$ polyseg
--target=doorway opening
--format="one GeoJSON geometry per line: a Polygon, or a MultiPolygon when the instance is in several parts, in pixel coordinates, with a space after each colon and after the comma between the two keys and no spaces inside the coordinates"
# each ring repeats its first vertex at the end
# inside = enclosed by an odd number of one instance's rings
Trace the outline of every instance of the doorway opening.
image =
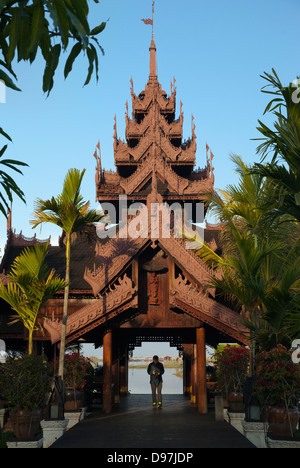
{"type": "Polygon", "coordinates": [[[159,355],[159,360],[164,366],[165,372],[163,376],[163,394],[178,394],[183,395],[183,362],[182,357],[176,347],[170,346],[170,342],[160,342],[154,341],[152,342],[142,342],[141,346],[137,347],[130,353],[128,365],[128,390],[130,394],[146,394],[150,393],[150,378],[147,372],[148,365],[151,363],[154,355],[159,355]]]}

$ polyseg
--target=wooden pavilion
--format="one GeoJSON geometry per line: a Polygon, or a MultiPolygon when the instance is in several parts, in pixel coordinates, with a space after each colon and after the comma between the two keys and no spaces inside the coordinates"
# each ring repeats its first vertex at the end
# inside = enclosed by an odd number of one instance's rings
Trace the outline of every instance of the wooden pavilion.
{"type": "MultiPolygon", "coordinates": [[[[184,363],[184,389],[201,413],[207,412],[206,366],[206,344],[216,347],[219,342],[247,343],[241,334],[244,330],[239,320],[239,313],[220,302],[214,289],[205,290],[204,286],[213,273],[177,233],[174,215],[168,207],[189,207],[192,221],[197,222],[197,210],[207,195],[214,191],[214,177],[211,152],[203,169],[196,169],[196,142],[195,127],[192,116],[191,139],[183,142],[183,115],[181,102],[179,118],[175,119],[176,105],[175,79],[171,84],[170,96],[163,90],[156,74],[156,47],[153,35],[150,47],[150,69],[149,78],[144,90],[136,96],[131,79],[132,114],[130,118],[126,102],[126,141],[118,139],[116,118],[114,128],[114,146],[115,172],[102,169],[101,156],[96,152],[96,196],[101,205],[116,215],[115,225],[95,227],[96,236],[91,242],[79,235],[71,249],[71,279],[67,336],[68,343],[80,340],[103,347],[104,382],[103,397],[103,411],[110,413],[113,402],[128,392],[128,353],[144,341],[167,341],[181,351],[184,363]],[[158,226],[153,230],[153,224],[158,220],[158,226]]],[[[44,332],[38,331],[34,337],[36,349],[42,348],[50,358],[59,343],[63,305],[63,293],[57,293],[41,310],[40,321],[44,326],[44,332]]],[[[42,241],[35,238],[27,239],[13,232],[9,219],[7,243],[0,268],[0,278],[5,281],[14,258],[26,247],[42,241]]],[[[26,342],[27,334],[22,325],[8,326],[11,311],[6,303],[0,302],[0,337],[13,347],[26,342]]],[[[65,265],[65,247],[62,236],[57,247],[49,245],[48,265],[64,277],[65,265]]],[[[221,226],[206,225],[204,239],[216,252],[219,248],[219,235],[221,226]]]]}

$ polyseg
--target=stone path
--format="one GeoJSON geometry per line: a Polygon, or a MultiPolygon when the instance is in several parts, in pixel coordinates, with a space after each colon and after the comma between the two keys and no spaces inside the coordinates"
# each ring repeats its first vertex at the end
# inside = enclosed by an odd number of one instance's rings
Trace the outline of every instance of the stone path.
{"type": "Polygon", "coordinates": [[[190,400],[182,395],[164,395],[163,405],[162,409],[152,408],[150,395],[130,395],[122,398],[119,406],[109,415],[105,415],[100,411],[94,411],[85,419],[68,431],[53,444],[51,448],[79,448],[128,449],[132,448],[147,449],[185,449],[183,450],[202,448],[255,448],[246,438],[226,422],[215,422],[214,409],[210,409],[207,415],[200,415],[195,408],[191,407],[190,400]]]}

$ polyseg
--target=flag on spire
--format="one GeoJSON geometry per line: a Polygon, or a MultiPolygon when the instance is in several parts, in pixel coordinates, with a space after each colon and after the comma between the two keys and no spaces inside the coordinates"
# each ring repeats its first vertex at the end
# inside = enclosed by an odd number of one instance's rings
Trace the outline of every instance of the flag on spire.
{"type": "Polygon", "coordinates": [[[99,140],[97,145],[96,145],[100,152],[100,144],[99,140]]]}
{"type": "Polygon", "coordinates": [[[154,0],[152,4],[152,19],[142,19],[141,21],[145,22],[144,23],[148,25],[152,25],[153,27],[154,12],[154,8],[155,0],[154,0]]]}
{"type": "Polygon", "coordinates": [[[142,20],[145,24],[149,25],[153,25],[153,20],[151,19],[141,19],[141,22],[142,20]]]}

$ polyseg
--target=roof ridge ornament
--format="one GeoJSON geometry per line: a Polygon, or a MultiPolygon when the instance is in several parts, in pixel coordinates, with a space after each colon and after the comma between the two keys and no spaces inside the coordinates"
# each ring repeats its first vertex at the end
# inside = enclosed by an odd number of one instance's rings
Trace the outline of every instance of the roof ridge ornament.
{"type": "MultiPolygon", "coordinates": [[[[97,186],[101,183],[102,179],[102,172],[101,155],[100,140],[98,140],[98,142],[96,146],[97,149],[95,149],[94,156],[96,160],[96,172],[95,176],[96,190],[97,192],[97,186]],[[98,148],[99,154],[98,156],[97,150],[98,148]]],[[[96,197],[96,202],[97,200],[97,195],[96,197]]]]}
{"type": "Polygon", "coordinates": [[[154,10],[155,0],[154,0],[152,4],[152,19],[142,19],[142,20],[145,24],[153,26],[152,27],[152,35],[150,47],[149,49],[150,53],[150,72],[149,79],[152,80],[157,80],[156,59],[156,48],[154,38],[154,10]]]}

